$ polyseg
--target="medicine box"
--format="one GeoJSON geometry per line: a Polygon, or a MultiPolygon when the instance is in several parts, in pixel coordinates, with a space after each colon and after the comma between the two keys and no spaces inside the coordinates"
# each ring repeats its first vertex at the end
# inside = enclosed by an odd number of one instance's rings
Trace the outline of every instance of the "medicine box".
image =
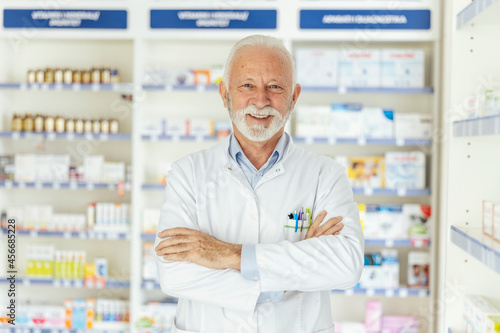
{"type": "Polygon", "coordinates": [[[102,182],[103,177],[104,159],[104,155],[84,155],[84,178],[86,182],[93,182],[97,183],[102,182]]]}
{"type": "Polygon", "coordinates": [[[210,119],[196,118],[188,120],[188,135],[201,137],[204,136],[213,136],[214,134],[214,121],[210,119]]]}
{"type": "Polygon", "coordinates": [[[366,138],[375,138],[380,139],[389,138],[393,138],[394,134],[394,112],[393,110],[378,108],[364,107],[362,110],[362,136],[366,138]]]}
{"type": "Polygon", "coordinates": [[[187,119],[173,119],[169,118],[168,120],[165,120],[165,129],[164,131],[166,135],[177,137],[184,136],[188,134],[188,123],[187,119]]]}
{"type": "Polygon", "coordinates": [[[356,103],[333,103],[331,111],[331,135],[341,138],[358,138],[362,136],[362,104],[356,103]]]}
{"type": "Polygon", "coordinates": [[[338,75],[339,55],[339,51],[334,49],[308,49],[304,48],[296,50],[295,57],[297,72],[297,83],[298,83],[305,87],[334,87],[338,85],[338,75]]]}
{"type": "Polygon", "coordinates": [[[63,182],[68,182],[69,180],[70,157],[68,154],[55,154],[51,156],[52,181],[63,182]]]}
{"type": "Polygon", "coordinates": [[[160,217],[160,211],[159,209],[151,208],[145,208],[143,211],[143,233],[156,233],[160,217]]]}
{"type": "Polygon", "coordinates": [[[336,132],[330,128],[331,107],[327,106],[301,105],[296,108],[295,113],[296,124],[295,127],[295,135],[299,137],[323,137],[330,136],[336,132]]]}
{"type": "Polygon", "coordinates": [[[36,154],[15,154],[15,172],[14,177],[15,181],[22,182],[32,182],[36,181],[36,168],[35,170],[36,162],[36,154]]]}
{"type": "Polygon", "coordinates": [[[427,288],[429,285],[429,268],[430,262],[429,253],[425,252],[409,252],[408,257],[408,287],[420,287],[427,288]]]}
{"type": "Polygon", "coordinates": [[[380,81],[381,72],[380,67],[380,50],[375,49],[357,50],[354,49],[350,50],[340,50],[340,59],[339,63],[340,81],[339,86],[344,87],[380,87],[380,81]]]}
{"type": "Polygon", "coordinates": [[[163,134],[163,121],[159,119],[153,118],[144,118],[143,121],[141,134],[144,135],[148,135],[159,136],[163,134]]]}
{"type": "Polygon", "coordinates": [[[429,237],[429,228],[431,223],[431,206],[427,205],[413,204],[404,204],[402,210],[402,233],[408,235],[413,242],[419,240],[422,245],[427,244],[429,237]]]}
{"type": "Polygon", "coordinates": [[[387,188],[396,189],[421,189],[425,188],[426,179],[425,164],[425,153],[418,151],[411,152],[387,152],[385,156],[385,182],[387,188]]]}
{"type": "Polygon", "coordinates": [[[402,232],[401,224],[402,210],[402,205],[365,205],[366,209],[364,221],[364,232],[366,238],[375,239],[396,239],[407,238],[408,236],[402,232]]]}
{"type": "Polygon", "coordinates": [[[124,181],[125,177],[125,163],[123,162],[107,162],[103,163],[103,177],[102,182],[116,183],[120,181],[124,181]]]}
{"type": "Polygon", "coordinates": [[[407,316],[382,316],[382,331],[380,332],[387,333],[399,333],[403,332],[408,333],[420,333],[419,326],[419,320],[417,317],[407,316]]]}
{"type": "Polygon", "coordinates": [[[494,206],[493,202],[489,201],[483,200],[483,216],[482,221],[483,219],[483,225],[482,229],[484,234],[490,237],[493,237],[494,235],[493,231],[494,227],[494,206]]]}
{"type": "Polygon", "coordinates": [[[390,88],[405,87],[420,88],[424,87],[425,59],[425,55],[423,50],[413,49],[385,49],[381,51],[381,57],[382,87],[392,87],[390,88]]]}
{"type": "Polygon", "coordinates": [[[370,300],[365,302],[365,326],[366,332],[380,332],[382,325],[382,302],[379,300],[370,300]]]}
{"type": "Polygon", "coordinates": [[[464,316],[466,320],[467,326],[471,328],[471,332],[487,332],[488,328],[492,324],[488,322],[490,321],[488,317],[500,316],[500,311],[497,309],[483,297],[478,295],[466,295],[464,302],[464,316]]]}
{"type": "Polygon", "coordinates": [[[496,115],[500,114],[500,91],[491,90],[487,90],[485,93],[484,108],[482,114],[482,116],[489,116],[496,115]]]}
{"type": "Polygon", "coordinates": [[[154,249],[154,243],[143,243],[143,261],[142,274],[144,280],[151,280],[158,281],[159,277],[157,269],[156,258],[156,253],[154,249]]]}
{"type": "Polygon", "coordinates": [[[430,115],[414,113],[396,113],[394,116],[394,123],[395,137],[402,139],[430,139],[432,136],[432,118],[430,115]]]}
{"type": "Polygon", "coordinates": [[[384,158],[375,156],[374,157],[366,156],[364,157],[347,157],[347,174],[352,186],[356,188],[383,188],[385,183],[384,175],[385,173],[385,169],[384,158]]]}
{"type": "Polygon", "coordinates": [[[495,203],[493,209],[493,235],[494,239],[498,242],[500,242],[500,203],[495,203]]]}

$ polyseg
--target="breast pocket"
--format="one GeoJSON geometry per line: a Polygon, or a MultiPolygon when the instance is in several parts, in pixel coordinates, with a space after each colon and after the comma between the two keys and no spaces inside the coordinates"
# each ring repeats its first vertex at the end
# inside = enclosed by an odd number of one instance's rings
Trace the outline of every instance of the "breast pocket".
{"type": "Polygon", "coordinates": [[[300,221],[299,219],[297,223],[295,219],[290,219],[286,218],[283,229],[284,235],[285,240],[292,242],[297,242],[305,239],[307,232],[309,228],[308,221],[300,221]]]}

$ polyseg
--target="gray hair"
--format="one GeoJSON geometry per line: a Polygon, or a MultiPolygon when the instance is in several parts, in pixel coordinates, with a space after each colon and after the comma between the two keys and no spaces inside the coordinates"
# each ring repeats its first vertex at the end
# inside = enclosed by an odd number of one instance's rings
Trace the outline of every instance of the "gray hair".
{"type": "Polygon", "coordinates": [[[281,51],[286,57],[289,60],[291,68],[293,82],[292,89],[295,89],[296,77],[295,62],[293,56],[279,39],[270,36],[258,35],[251,35],[240,40],[235,44],[231,50],[227,59],[224,67],[223,80],[227,88],[229,80],[229,73],[234,57],[238,51],[244,47],[249,46],[261,46],[270,49],[275,49],[281,51]]]}

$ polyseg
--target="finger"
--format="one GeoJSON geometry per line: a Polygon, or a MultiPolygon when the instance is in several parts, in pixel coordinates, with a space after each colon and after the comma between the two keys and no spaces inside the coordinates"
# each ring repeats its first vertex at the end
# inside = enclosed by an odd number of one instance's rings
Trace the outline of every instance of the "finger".
{"type": "Polygon", "coordinates": [[[338,232],[334,233],[334,235],[341,235],[339,234],[341,233],[338,232]]]}
{"type": "Polygon", "coordinates": [[[191,243],[196,242],[196,238],[192,236],[174,236],[169,238],[168,238],[158,243],[158,245],[154,248],[157,252],[162,249],[171,246],[183,243],[191,243]]]}
{"type": "Polygon", "coordinates": [[[320,227],[319,226],[323,220],[327,213],[327,212],[323,210],[323,211],[319,213],[317,217],[315,219],[311,226],[314,229],[318,227],[320,227]]]}
{"type": "Polygon", "coordinates": [[[182,244],[178,244],[166,247],[156,252],[157,256],[163,256],[168,254],[172,254],[184,252],[192,250],[194,248],[194,244],[190,243],[180,243],[182,244]]]}
{"type": "Polygon", "coordinates": [[[330,219],[319,227],[321,228],[319,229],[323,230],[327,230],[331,228],[333,226],[341,222],[344,219],[340,216],[338,216],[330,219]]]}
{"type": "Polygon", "coordinates": [[[158,233],[158,236],[162,238],[169,237],[186,235],[190,235],[195,234],[200,231],[197,230],[185,228],[174,228],[170,229],[166,229],[158,233]]]}
{"type": "Polygon", "coordinates": [[[343,227],[343,224],[341,223],[339,223],[328,229],[322,229],[322,231],[320,235],[332,235],[336,233],[341,231],[343,227]]]}
{"type": "Polygon", "coordinates": [[[163,255],[163,259],[170,261],[190,261],[190,252],[188,251],[185,252],[177,253],[163,255]]]}

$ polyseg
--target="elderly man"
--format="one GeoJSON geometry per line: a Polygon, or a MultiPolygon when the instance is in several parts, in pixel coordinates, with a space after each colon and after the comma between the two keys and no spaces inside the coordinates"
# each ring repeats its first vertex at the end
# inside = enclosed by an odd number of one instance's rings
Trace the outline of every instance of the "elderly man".
{"type": "Polygon", "coordinates": [[[296,146],[284,128],[301,92],[300,85],[295,83],[294,59],[279,40],[264,36],[250,36],[236,43],[228,58],[219,91],[233,124],[233,134],[223,142],[209,149],[189,155],[174,163],[168,177],[156,242],[157,261],[162,292],[180,298],[172,332],[308,332],[334,332],[330,304],[330,289],[350,288],[358,282],[363,264],[363,239],[358,212],[345,171],[332,159],[318,155],[296,146]]]}

